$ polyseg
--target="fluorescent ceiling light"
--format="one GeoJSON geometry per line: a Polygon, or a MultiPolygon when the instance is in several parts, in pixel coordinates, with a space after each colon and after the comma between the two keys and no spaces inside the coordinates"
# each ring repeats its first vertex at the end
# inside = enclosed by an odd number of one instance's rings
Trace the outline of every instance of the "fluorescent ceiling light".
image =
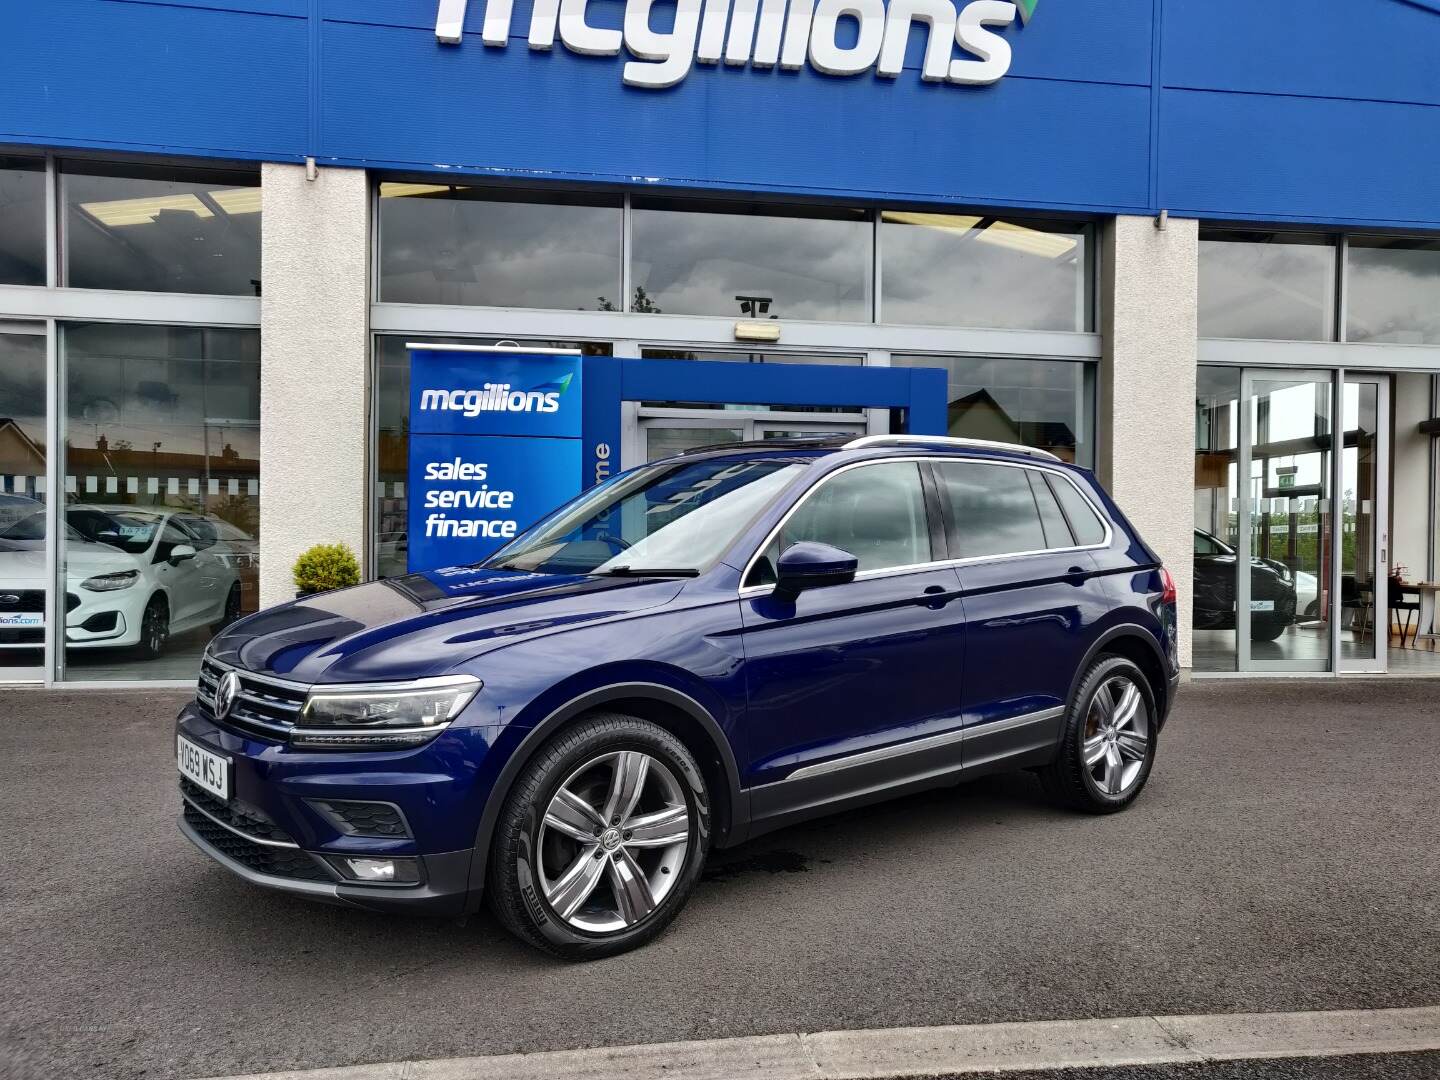
{"type": "MultiPolygon", "coordinates": [[[[216,214],[195,194],[188,193],[161,196],[83,203],[82,208],[102,224],[111,228],[154,223],[160,212],[188,212],[201,219],[213,218],[216,214]]],[[[233,189],[223,189],[205,193],[227,214],[236,215],[261,212],[261,190],[257,187],[233,189]]]]}
{"type": "Polygon", "coordinates": [[[995,221],[976,238],[979,242],[1007,248],[1023,253],[1054,259],[1070,253],[1077,247],[1077,241],[1071,236],[1041,231],[1007,221],[995,221]]]}
{"type": "Polygon", "coordinates": [[[381,183],[380,192],[381,198],[414,196],[447,192],[451,190],[450,185],[442,185],[415,183],[388,183],[381,183]]]}
{"type": "Polygon", "coordinates": [[[261,190],[258,186],[241,188],[217,190],[209,193],[211,199],[228,215],[234,216],[261,212],[261,190]]]}
{"type": "Polygon", "coordinates": [[[956,215],[933,213],[902,211],[882,211],[882,221],[921,226],[944,231],[964,233],[970,231],[982,219],[977,216],[956,215]]]}

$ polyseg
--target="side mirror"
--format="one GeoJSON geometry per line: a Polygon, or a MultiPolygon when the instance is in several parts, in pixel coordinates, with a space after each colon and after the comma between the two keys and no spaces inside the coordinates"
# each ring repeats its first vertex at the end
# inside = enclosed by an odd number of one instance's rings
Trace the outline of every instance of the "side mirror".
{"type": "Polygon", "coordinates": [[[176,544],[171,550],[170,555],[168,560],[172,566],[177,565],[183,561],[194,559],[197,555],[196,549],[192,546],[188,544],[176,544]]]}
{"type": "Polygon", "coordinates": [[[854,580],[858,567],[858,558],[844,550],[819,542],[798,542],[785,550],[779,557],[776,575],[778,592],[796,594],[807,589],[847,583],[854,580]]]}

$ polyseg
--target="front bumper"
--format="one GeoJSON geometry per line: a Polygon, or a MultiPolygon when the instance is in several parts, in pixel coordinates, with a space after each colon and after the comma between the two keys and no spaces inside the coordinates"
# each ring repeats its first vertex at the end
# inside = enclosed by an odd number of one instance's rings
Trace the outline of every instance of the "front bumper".
{"type": "Polygon", "coordinates": [[[191,702],[178,717],[176,733],[230,760],[231,797],[227,802],[182,780],[179,830],[207,856],[250,883],[302,897],[373,910],[455,916],[479,909],[481,881],[471,882],[474,845],[487,784],[481,783],[479,764],[486,756],[485,728],[449,728],[428,746],[406,751],[343,753],[294,751],[284,741],[226,727],[191,702]],[[361,883],[345,879],[325,856],[416,859],[419,870],[419,883],[361,883]],[[390,804],[404,829],[385,836],[347,830],[327,807],[334,803],[390,804]]]}

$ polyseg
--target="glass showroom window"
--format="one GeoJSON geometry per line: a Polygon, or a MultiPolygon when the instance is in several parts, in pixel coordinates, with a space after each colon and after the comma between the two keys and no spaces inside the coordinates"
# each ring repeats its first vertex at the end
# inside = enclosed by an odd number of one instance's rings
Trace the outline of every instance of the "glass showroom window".
{"type": "Polygon", "coordinates": [[[16,680],[37,681],[45,676],[43,651],[46,613],[45,551],[43,527],[46,492],[46,341],[43,324],[8,323],[0,320],[0,683],[16,680]]]}
{"type": "Polygon", "coordinates": [[[46,284],[45,226],[45,201],[46,183],[44,162],[40,159],[0,155],[0,285],[42,286],[46,284]]]}
{"type": "Polygon", "coordinates": [[[886,323],[1088,332],[1092,327],[1092,265],[1089,227],[1080,224],[1025,222],[983,216],[890,210],[881,213],[881,318],[886,323]]]}
{"type": "Polygon", "coordinates": [[[1348,240],[1346,263],[1346,342],[1440,345],[1440,240],[1391,237],[1353,237],[1348,240]]]}
{"type": "MultiPolygon", "coordinates": [[[[402,336],[382,335],[375,337],[374,415],[376,436],[373,535],[375,574],[380,577],[396,577],[407,573],[408,548],[407,499],[409,412],[409,358],[405,342],[419,340],[431,343],[493,345],[502,343],[497,338],[462,338],[423,334],[402,336]]],[[[516,342],[506,338],[503,344],[549,348],[578,348],[588,355],[611,355],[610,343],[543,341],[516,342]]]]}
{"type": "Polygon", "coordinates": [[[1237,368],[1200,366],[1197,373],[1196,412],[1193,612],[1194,668],[1199,671],[1235,671],[1238,661],[1235,604],[1237,595],[1235,553],[1238,542],[1238,494],[1237,473],[1241,371],[1237,368]]]}
{"type": "Polygon", "coordinates": [[[1327,341],[1335,339],[1336,240],[1323,235],[1277,232],[1230,232],[1202,229],[1200,235],[1199,284],[1199,336],[1213,338],[1327,341]]]}
{"type": "Polygon", "coordinates": [[[63,326],[61,344],[67,391],[64,445],[65,526],[60,551],[66,590],[65,677],[71,680],[194,679],[204,647],[217,628],[257,607],[259,507],[259,331],[249,330],[77,323],[63,326]]]}
{"type": "Polygon", "coordinates": [[[255,296],[260,294],[261,191],[257,172],[249,171],[224,172],[159,166],[120,166],[66,161],[61,171],[61,198],[63,206],[64,285],[83,288],[255,296]]]}
{"type": "Polygon", "coordinates": [[[386,182],[379,185],[379,229],[378,294],[382,302],[583,310],[615,310],[619,307],[623,218],[622,199],[560,195],[514,194],[498,189],[417,183],[386,182]]]}
{"type": "Polygon", "coordinates": [[[1094,365],[1082,362],[980,357],[894,356],[891,361],[897,367],[938,367],[947,371],[947,429],[949,435],[1019,443],[1047,450],[1065,460],[1093,468],[1095,449],[1094,441],[1095,389],[1094,365]]]}
{"type": "Polygon", "coordinates": [[[873,227],[867,211],[829,208],[768,207],[757,204],[636,198],[632,200],[631,240],[632,293],[628,309],[634,312],[696,315],[754,319],[792,319],[867,322],[872,318],[870,287],[873,227]]]}

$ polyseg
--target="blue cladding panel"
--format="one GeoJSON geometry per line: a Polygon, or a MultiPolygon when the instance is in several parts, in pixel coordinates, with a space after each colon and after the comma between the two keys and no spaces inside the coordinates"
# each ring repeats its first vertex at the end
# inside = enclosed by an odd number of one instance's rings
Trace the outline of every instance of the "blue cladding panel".
{"type": "Polygon", "coordinates": [[[620,58],[533,52],[518,42],[499,50],[468,39],[463,47],[438,49],[431,33],[389,27],[326,24],[322,124],[328,153],[340,159],[403,162],[515,171],[531,176],[596,178],[627,182],[650,176],[677,183],[783,191],[1091,207],[1146,205],[1149,96],[1147,88],[1009,77],[996,86],[973,89],[923,83],[911,72],[891,81],[868,75],[839,79],[816,74],[697,66],[678,87],[656,92],[622,86],[620,58]]]}
{"type": "Polygon", "coordinates": [[[1161,101],[1166,133],[1163,151],[1166,166],[1160,194],[1162,204],[1200,216],[1241,216],[1295,220],[1435,225],[1440,216],[1440,198],[1434,178],[1440,174],[1440,107],[1169,90],[1161,101]]]}
{"type": "MultiPolygon", "coordinates": [[[[313,154],[324,161],[415,170],[832,196],[849,201],[908,200],[1106,212],[1174,211],[1185,215],[1440,227],[1440,199],[1422,183],[1436,174],[1440,74],[1440,0],[1043,0],[1030,24],[1003,31],[1015,54],[1011,72],[996,86],[975,88],[922,84],[917,73],[924,33],[912,29],[907,69],[897,79],[698,66],[679,86],[658,92],[623,87],[625,58],[531,52],[524,43],[532,0],[516,0],[509,47],[488,49],[478,40],[485,0],[470,0],[465,43],[440,46],[432,34],[438,0],[50,0],[40,3],[0,3],[7,62],[0,69],[0,141],[282,160],[313,154]],[[1153,72],[1156,11],[1163,12],[1159,72],[1153,72]]],[[[624,0],[590,0],[594,25],[620,26],[624,0]]],[[[666,22],[674,5],[659,2],[654,22],[666,22]]]]}
{"type": "Polygon", "coordinates": [[[1440,104],[1440,12],[1402,0],[1210,0],[1166,5],[1162,73],[1163,85],[1170,87],[1440,104]]]}
{"type": "Polygon", "coordinates": [[[63,145],[122,147],[234,157],[298,158],[304,155],[308,66],[307,23],[304,19],[193,7],[76,0],[47,0],[39,4],[11,0],[0,14],[0,40],[4,40],[4,63],[0,65],[0,139],[63,145]]]}

